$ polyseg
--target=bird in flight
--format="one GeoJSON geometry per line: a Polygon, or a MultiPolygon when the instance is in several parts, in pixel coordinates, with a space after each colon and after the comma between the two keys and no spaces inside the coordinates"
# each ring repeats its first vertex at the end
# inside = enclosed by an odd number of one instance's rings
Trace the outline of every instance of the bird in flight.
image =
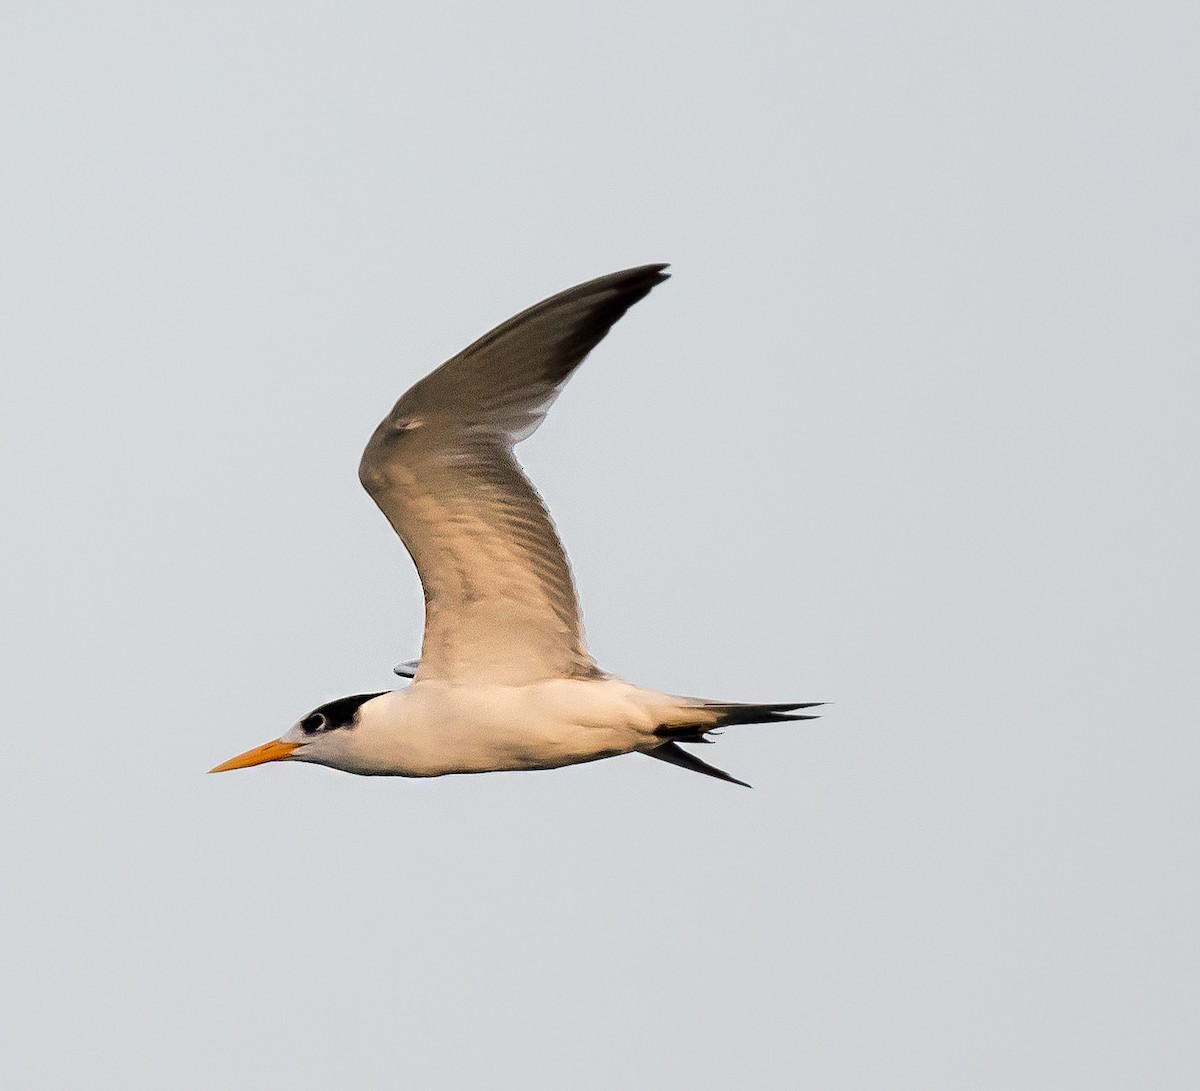
{"type": "Polygon", "coordinates": [[[626,311],[668,277],[663,263],[612,273],[557,294],[503,323],[411,387],[371,435],[360,464],[359,479],[401,539],[416,565],[425,596],[425,625],[420,659],[395,669],[413,681],[404,689],[343,697],[315,708],[278,739],[230,759],[212,773],[283,760],[316,763],[358,774],[423,777],[491,771],[549,769],[634,752],[733,783],[744,784],[679,744],[710,742],[709,732],[728,726],[814,718],[801,712],[821,702],[778,704],[735,703],[675,696],[641,688],[600,670],[585,647],[579,606],[569,564],[547,510],[513,455],[513,446],[536,430],[572,373],[626,311]]]}

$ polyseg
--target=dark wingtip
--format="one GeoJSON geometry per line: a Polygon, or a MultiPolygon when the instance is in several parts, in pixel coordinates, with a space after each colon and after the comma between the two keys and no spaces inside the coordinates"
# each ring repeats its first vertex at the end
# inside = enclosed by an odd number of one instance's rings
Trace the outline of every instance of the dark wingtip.
{"type": "Polygon", "coordinates": [[[644,751],[646,755],[679,767],[750,789],[751,785],[714,766],[710,765],[674,742],[669,742],[652,750],[644,751]]]}
{"type": "MultiPolygon", "coordinates": [[[[727,773],[722,770],[718,770],[714,773],[711,773],[715,778],[731,784],[749,789],[753,789],[754,786],[727,773]]],[[[708,766],[709,770],[715,767],[708,766]]]]}
{"type": "Polygon", "coordinates": [[[625,270],[599,278],[595,283],[607,282],[616,288],[622,298],[622,303],[617,319],[631,306],[645,297],[659,284],[670,278],[670,273],[666,271],[670,266],[666,263],[656,263],[625,270]]]}
{"type": "Polygon", "coordinates": [[[641,299],[659,284],[670,278],[668,263],[654,263],[617,272],[604,277],[598,278],[598,282],[608,282],[623,293],[629,293],[635,297],[631,303],[641,299]]]}

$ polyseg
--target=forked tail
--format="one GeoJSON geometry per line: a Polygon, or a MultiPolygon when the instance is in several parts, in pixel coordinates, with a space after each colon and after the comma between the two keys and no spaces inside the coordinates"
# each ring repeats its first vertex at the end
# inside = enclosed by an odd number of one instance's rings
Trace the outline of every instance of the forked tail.
{"type": "Polygon", "coordinates": [[[654,731],[664,741],[660,746],[643,752],[650,756],[687,769],[746,787],[751,786],[718,768],[705,763],[678,743],[712,743],[713,739],[706,737],[709,732],[728,726],[816,719],[817,715],[800,713],[796,710],[818,707],[824,702],[777,704],[733,703],[697,700],[680,704],[654,731]]]}

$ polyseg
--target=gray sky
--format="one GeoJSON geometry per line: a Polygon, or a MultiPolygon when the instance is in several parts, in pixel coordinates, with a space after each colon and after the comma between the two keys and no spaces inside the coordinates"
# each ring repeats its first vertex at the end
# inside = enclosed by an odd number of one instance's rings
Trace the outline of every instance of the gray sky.
{"type": "Polygon", "coordinates": [[[2,1083],[21,1088],[449,1088],[1192,1089],[1200,1083],[1197,1037],[1197,396],[1199,14],[1194,4],[740,4],[12,3],[0,27],[4,565],[3,958],[2,1083]],[[592,649],[603,665],[639,683],[716,698],[835,701],[819,722],[731,730],[705,757],[757,785],[751,793],[633,756],[562,771],[408,782],[289,765],[205,778],[214,763],[275,736],[322,699],[389,686],[391,665],[418,652],[422,609],[416,573],[354,476],[369,431],[408,384],[511,313],[585,278],[646,261],[673,261],[675,277],[622,320],[519,454],[552,508],[577,572],[592,649]]]}

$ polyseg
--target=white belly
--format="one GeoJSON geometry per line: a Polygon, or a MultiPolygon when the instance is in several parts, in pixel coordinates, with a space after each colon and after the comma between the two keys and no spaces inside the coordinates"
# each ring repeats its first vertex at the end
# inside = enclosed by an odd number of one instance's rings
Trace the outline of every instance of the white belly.
{"type": "Polygon", "coordinates": [[[414,776],[434,776],[453,773],[552,768],[654,747],[663,741],[652,733],[658,721],[654,707],[669,698],[637,688],[615,678],[596,681],[556,680],[521,686],[454,686],[435,681],[422,681],[364,705],[362,721],[351,732],[351,746],[345,767],[354,772],[414,776]]]}

